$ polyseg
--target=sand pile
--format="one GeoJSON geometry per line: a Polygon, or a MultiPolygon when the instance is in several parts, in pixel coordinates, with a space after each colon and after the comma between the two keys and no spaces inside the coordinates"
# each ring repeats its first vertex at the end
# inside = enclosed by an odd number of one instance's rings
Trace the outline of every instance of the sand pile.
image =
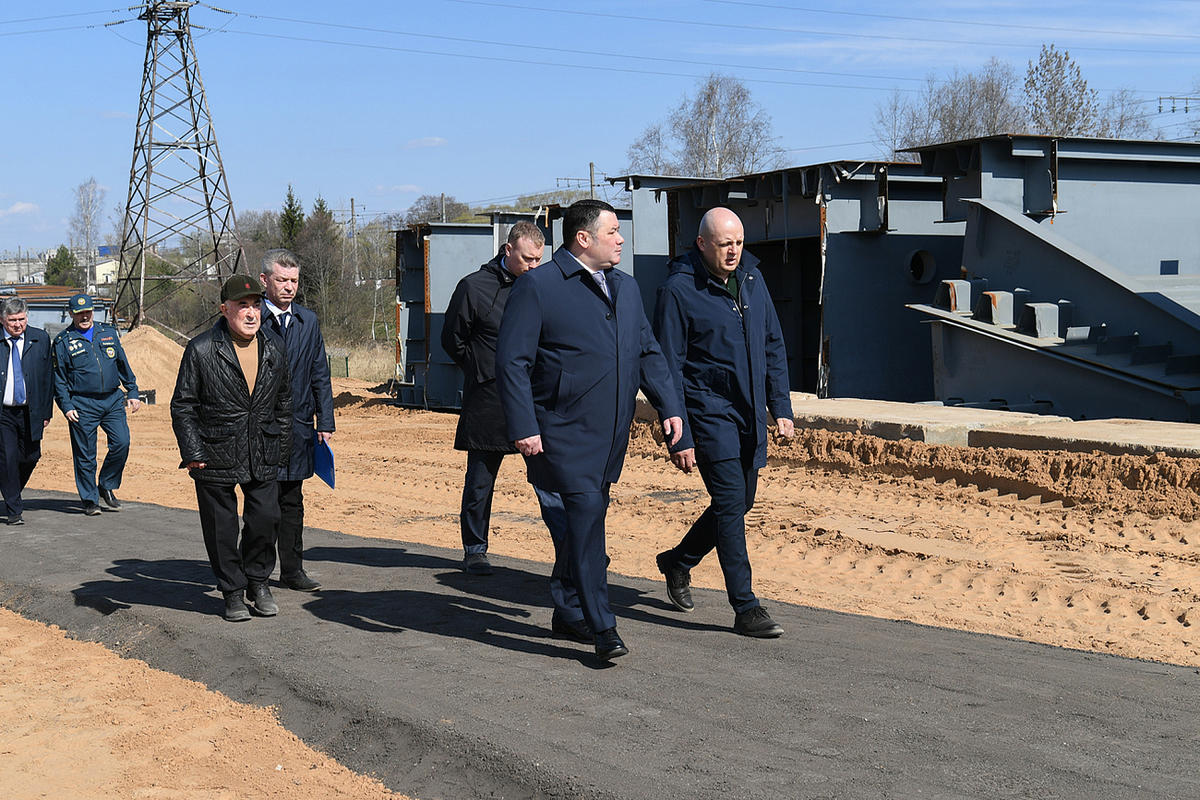
{"type": "Polygon", "coordinates": [[[157,390],[157,402],[167,402],[173,392],[184,348],[149,325],[143,325],[123,335],[121,341],[135,374],[139,388],[144,391],[150,389],[157,390]]]}

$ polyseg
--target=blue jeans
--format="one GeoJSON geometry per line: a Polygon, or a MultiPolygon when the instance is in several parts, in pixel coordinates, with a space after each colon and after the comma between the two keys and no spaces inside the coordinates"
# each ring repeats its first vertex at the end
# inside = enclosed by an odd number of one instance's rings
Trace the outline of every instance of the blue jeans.
{"type": "Polygon", "coordinates": [[[693,524],[680,543],[670,551],[675,564],[689,570],[698,565],[706,555],[715,548],[724,577],[729,601],[737,614],[760,605],[752,589],[751,570],[745,540],[745,514],[752,508],[756,492],[758,471],[750,457],[729,459],[697,464],[710,497],[710,505],[693,524]]]}

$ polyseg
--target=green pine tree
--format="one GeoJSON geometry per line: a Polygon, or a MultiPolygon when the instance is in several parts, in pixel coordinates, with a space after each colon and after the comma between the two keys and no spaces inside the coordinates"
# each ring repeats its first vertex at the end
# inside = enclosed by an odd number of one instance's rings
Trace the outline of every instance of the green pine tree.
{"type": "Polygon", "coordinates": [[[294,249],[299,236],[305,225],[305,218],[301,202],[295,195],[290,183],[288,187],[286,200],[279,218],[280,233],[286,248],[294,249]]]}
{"type": "Polygon", "coordinates": [[[82,287],[84,279],[83,269],[79,266],[73,253],[64,245],[60,245],[54,255],[48,260],[45,275],[45,284],[50,285],[61,285],[75,287],[82,287]]]}

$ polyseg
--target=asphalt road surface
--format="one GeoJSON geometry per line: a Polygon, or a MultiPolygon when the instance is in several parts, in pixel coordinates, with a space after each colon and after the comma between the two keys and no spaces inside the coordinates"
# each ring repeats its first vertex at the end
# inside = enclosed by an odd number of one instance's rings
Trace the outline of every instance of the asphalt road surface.
{"type": "Polygon", "coordinates": [[[611,596],[630,655],[604,667],[585,646],[550,637],[546,564],[496,557],[496,575],[472,578],[459,571],[461,552],[309,529],[307,566],[326,587],[312,595],[276,589],[280,616],[237,624],[224,623],[195,513],[129,502],[123,512],[84,518],[72,496],[34,491],[23,527],[0,527],[0,603],[247,702],[278,707],[281,722],[311,745],[422,800],[453,798],[1174,798],[1199,798],[1200,676],[1197,670],[780,604],[769,605],[787,635],[776,641],[749,640],[731,633],[732,613],[722,592],[698,591],[696,612],[681,615],[666,602],[662,583],[611,575],[611,596]]]}

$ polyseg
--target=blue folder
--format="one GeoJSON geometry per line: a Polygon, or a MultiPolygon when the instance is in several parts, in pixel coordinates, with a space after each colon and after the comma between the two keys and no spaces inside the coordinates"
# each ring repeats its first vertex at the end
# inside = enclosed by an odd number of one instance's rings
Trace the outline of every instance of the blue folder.
{"type": "Polygon", "coordinates": [[[327,442],[322,439],[318,433],[314,431],[314,473],[333,490],[335,483],[334,455],[327,442]]]}

